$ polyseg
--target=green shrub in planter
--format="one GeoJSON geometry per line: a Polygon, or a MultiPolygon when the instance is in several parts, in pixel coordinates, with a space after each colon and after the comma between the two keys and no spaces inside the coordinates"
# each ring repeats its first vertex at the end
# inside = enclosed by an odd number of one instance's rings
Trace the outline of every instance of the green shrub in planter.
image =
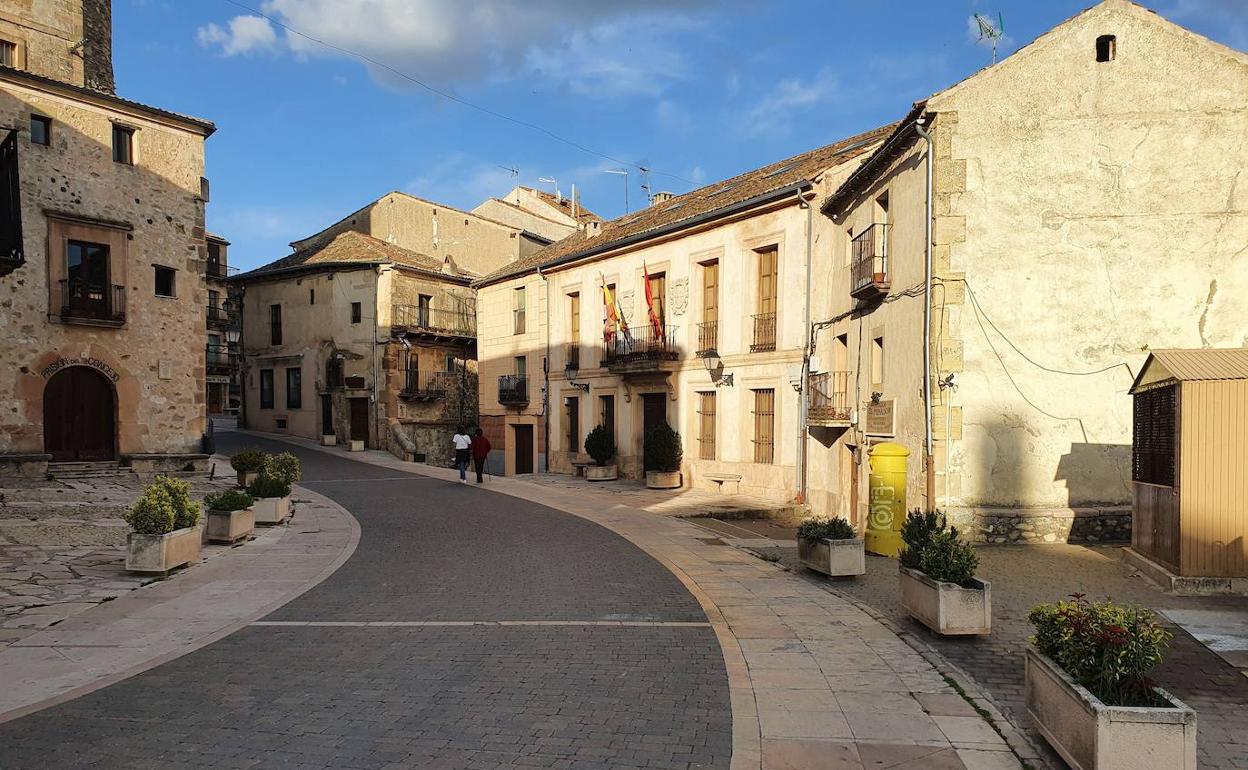
{"type": "Polygon", "coordinates": [[[125,520],[139,534],[158,535],[197,525],[200,517],[200,505],[191,501],[187,482],[158,475],[154,481],[146,486],[140,498],[125,515],[125,520]]]}
{"type": "Polygon", "coordinates": [[[611,459],[615,457],[617,451],[612,432],[602,425],[598,425],[591,430],[584,441],[584,449],[598,466],[606,466],[611,459]]]}
{"type": "Polygon", "coordinates": [[[945,516],[938,512],[922,513],[915,511],[910,513],[902,529],[903,547],[899,557],[902,566],[920,571],[935,580],[970,587],[979,560],[973,546],[960,540],[956,528],[948,526],[945,516]]]}
{"type": "Polygon", "coordinates": [[[248,493],[255,498],[275,498],[289,496],[292,486],[284,481],[262,473],[252,484],[248,489],[248,493]]]}
{"type": "Polygon", "coordinates": [[[1050,658],[1074,679],[1107,705],[1134,707],[1163,707],[1172,705],[1155,692],[1148,674],[1162,662],[1172,634],[1158,625],[1156,614],[1141,606],[1087,601],[1082,594],[1073,594],[1070,599],[1051,604],[1040,604],[1030,611],[1029,620],[1037,631],[1032,640],[1038,651],[1050,658]]]}
{"type": "Polygon", "coordinates": [[[230,490],[217,495],[210,495],[205,498],[205,505],[211,510],[216,511],[229,512],[243,510],[253,505],[254,500],[249,494],[235,490],[230,490]]]}
{"type": "Polygon", "coordinates": [[[237,453],[230,458],[231,467],[237,472],[260,472],[265,466],[267,455],[263,451],[253,448],[249,448],[237,453]]]}
{"type": "Polygon", "coordinates": [[[296,456],[289,452],[283,452],[275,455],[268,455],[265,459],[262,473],[289,485],[299,481],[301,477],[301,467],[300,462],[296,456]]]}
{"type": "Polygon", "coordinates": [[[644,439],[645,470],[649,471],[672,472],[679,471],[683,457],[683,451],[680,434],[667,424],[663,423],[647,432],[644,439]]]}
{"type": "Polygon", "coordinates": [[[831,518],[824,516],[809,518],[802,522],[797,533],[798,538],[805,540],[851,540],[857,538],[857,533],[853,525],[843,518],[839,517],[831,518]]]}

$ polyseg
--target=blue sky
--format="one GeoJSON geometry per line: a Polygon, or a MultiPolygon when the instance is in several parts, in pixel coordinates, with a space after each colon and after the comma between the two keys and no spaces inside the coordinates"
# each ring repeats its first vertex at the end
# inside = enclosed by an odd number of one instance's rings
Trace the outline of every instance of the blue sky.
{"type": "MultiPolygon", "coordinates": [[[[971,34],[972,13],[1002,14],[1006,35],[999,49],[1002,57],[1090,4],[1088,0],[809,0],[277,0],[239,1],[313,37],[369,56],[458,97],[544,128],[610,157],[651,168],[652,188],[679,193],[897,119],[911,103],[987,65],[991,53],[971,34]]],[[[401,190],[466,209],[519,183],[553,189],[538,178],[555,177],[565,195],[575,182],[585,205],[609,218],[624,214],[624,178],[602,172],[621,165],[439,97],[382,70],[295,36],[226,0],[114,0],[114,42],[118,92],[126,97],[214,120],[220,129],[208,142],[207,161],[213,192],[208,228],[232,241],[231,262],[246,269],[289,253],[289,241],[308,235],[387,191],[401,190]]],[[[1195,31],[1241,49],[1248,47],[1248,0],[1155,0],[1145,5],[1195,31]]],[[[627,179],[632,209],[644,200],[641,175],[635,167],[627,179]]]]}

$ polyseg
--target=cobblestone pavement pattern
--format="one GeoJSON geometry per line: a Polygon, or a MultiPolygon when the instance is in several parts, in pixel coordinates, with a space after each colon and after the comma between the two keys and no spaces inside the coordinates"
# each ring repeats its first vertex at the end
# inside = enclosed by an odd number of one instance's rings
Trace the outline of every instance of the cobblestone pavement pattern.
{"type": "MultiPolygon", "coordinates": [[[[618,536],[578,518],[511,497],[297,449],[304,464],[304,484],[346,506],[361,523],[361,543],[352,558],[327,580],[268,617],[214,644],[93,693],[0,726],[0,768],[106,767],[473,768],[512,767],[727,768],[732,724],[727,679],[719,644],[698,603],[667,570],[618,536]]],[[[291,446],[224,433],[218,441],[224,453],[254,443],[277,452],[291,446]]]]}
{"type": "MultiPolygon", "coordinates": [[[[1157,610],[1244,607],[1248,599],[1237,597],[1182,597],[1165,594],[1140,577],[1130,575],[1120,562],[1117,547],[1047,546],[980,546],[978,575],[992,583],[993,607],[993,634],[986,638],[942,638],[928,632],[902,612],[897,602],[897,562],[879,557],[868,557],[868,575],[855,581],[823,582],[832,590],[864,602],[935,647],[942,655],[972,676],[987,691],[1016,726],[1027,731],[1038,745],[1044,741],[1029,725],[1025,715],[1023,652],[1033,631],[1026,616],[1034,605],[1054,601],[1079,591],[1092,599],[1111,597],[1117,601],[1136,602],[1157,610]]],[[[1198,763],[1201,768],[1248,768],[1248,678],[1175,625],[1169,626],[1175,635],[1168,657],[1157,673],[1158,683],[1198,711],[1198,763]]],[[[816,577],[799,566],[795,547],[766,548],[755,545],[751,550],[780,557],[787,566],[818,581],[816,577]]],[[[1055,754],[1049,758],[1061,765],[1055,754]]]]}

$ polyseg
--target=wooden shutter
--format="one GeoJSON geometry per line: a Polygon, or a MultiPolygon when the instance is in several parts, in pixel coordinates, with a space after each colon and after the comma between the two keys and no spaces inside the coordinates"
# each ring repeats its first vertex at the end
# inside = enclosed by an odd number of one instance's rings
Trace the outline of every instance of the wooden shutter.
{"type": "Polygon", "coordinates": [[[579,343],[580,337],[580,318],[581,306],[579,293],[569,294],[570,306],[570,341],[573,345],[579,343]]]}
{"type": "Polygon", "coordinates": [[[703,266],[703,306],[702,317],[703,323],[713,324],[718,322],[718,294],[719,262],[714,262],[703,266]]]}
{"type": "Polygon", "coordinates": [[[1133,435],[1132,480],[1144,483],[1173,487],[1175,483],[1177,384],[1143,391],[1133,395],[1133,435]]]}
{"type": "Polygon", "coordinates": [[[705,460],[716,460],[715,427],[716,394],[712,392],[699,393],[699,458],[705,460]]]}
{"type": "Polygon", "coordinates": [[[758,463],[771,464],[774,460],[774,424],[775,390],[771,389],[754,390],[754,462],[758,463]]]}
{"type": "Polygon", "coordinates": [[[666,274],[660,273],[651,276],[649,281],[654,310],[657,317],[662,325],[666,325],[665,308],[666,286],[666,274]]]}
{"type": "Polygon", "coordinates": [[[758,314],[770,314],[776,312],[777,289],[778,248],[772,247],[758,253],[758,264],[759,270],[758,285],[759,289],[758,304],[758,314]]]}

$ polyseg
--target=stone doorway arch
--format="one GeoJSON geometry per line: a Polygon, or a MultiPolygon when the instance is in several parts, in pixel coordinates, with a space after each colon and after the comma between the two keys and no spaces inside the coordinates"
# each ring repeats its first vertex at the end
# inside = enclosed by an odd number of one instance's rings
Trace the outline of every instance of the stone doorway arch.
{"type": "Polygon", "coordinates": [[[47,382],[43,396],[43,416],[44,452],[51,455],[52,462],[91,461],[115,460],[117,440],[116,419],[116,395],[112,384],[105,375],[93,368],[85,366],[68,366],[54,374],[47,382]]]}

